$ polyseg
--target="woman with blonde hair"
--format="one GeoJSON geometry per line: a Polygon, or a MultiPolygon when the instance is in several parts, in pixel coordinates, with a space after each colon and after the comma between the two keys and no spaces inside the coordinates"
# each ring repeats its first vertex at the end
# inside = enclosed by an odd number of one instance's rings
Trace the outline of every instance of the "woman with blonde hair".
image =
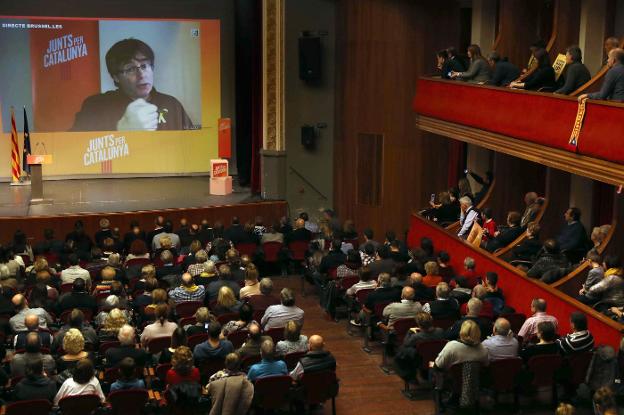
{"type": "Polygon", "coordinates": [[[128,324],[128,319],[124,309],[123,311],[118,308],[113,308],[104,319],[103,325],[100,331],[100,340],[116,340],[119,330],[123,325],[128,324]]]}
{"type": "Polygon", "coordinates": [[[79,361],[88,358],[93,359],[92,355],[84,350],[85,346],[85,341],[81,332],[75,328],[70,328],[63,338],[63,349],[64,353],[57,361],[57,371],[59,374],[59,379],[61,382],[71,376],[71,372],[79,361]]]}
{"type": "Polygon", "coordinates": [[[284,331],[284,340],[278,341],[276,345],[276,355],[285,355],[289,353],[308,351],[308,337],[301,334],[302,326],[297,322],[293,320],[287,322],[284,331]]]}
{"type": "Polygon", "coordinates": [[[189,347],[185,346],[178,346],[176,349],[171,358],[171,364],[172,366],[167,373],[166,378],[166,383],[169,385],[175,385],[184,382],[188,382],[199,383],[200,379],[200,372],[193,364],[193,354],[189,347]]]}
{"type": "Polygon", "coordinates": [[[487,349],[481,343],[481,331],[477,323],[472,320],[465,320],[460,327],[459,340],[454,340],[447,343],[435,360],[435,367],[444,370],[450,369],[453,365],[466,362],[478,362],[486,366],[489,362],[487,349]]]}
{"type": "Polygon", "coordinates": [[[426,286],[432,288],[436,288],[437,284],[443,281],[442,275],[441,277],[438,263],[434,261],[426,262],[424,266],[426,274],[422,279],[422,283],[426,286]]]}
{"type": "Polygon", "coordinates": [[[235,295],[232,289],[227,286],[224,286],[219,289],[216,305],[212,311],[217,316],[224,314],[233,313],[238,313],[241,305],[241,302],[237,300],[235,295]]]}
{"type": "Polygon", "coordinates": [[[197,309],[194,315],[196,323],[191,325],[186,325],[184,328],[186,332],[189,337],[193,335],[198,334],[207,333],[208,328],[211,323],[216,321],[216,318],[210,312],[207,307],[201,307],[197,309]]]}

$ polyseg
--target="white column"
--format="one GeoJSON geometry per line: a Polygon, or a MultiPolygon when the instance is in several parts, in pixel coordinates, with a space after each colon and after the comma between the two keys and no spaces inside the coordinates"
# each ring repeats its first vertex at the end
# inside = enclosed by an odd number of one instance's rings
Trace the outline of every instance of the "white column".
{"type": "Polygon", "coordinates": [[[605,38],[612,35],[605,33],[605,24],[607,17],[607,0],[582,0],[581,7],[580,27],[579,38],[579,46],[583,53],[583,61],[592,75],[595,75],[602,66],[603,62],[603,46],[605,38]]]}

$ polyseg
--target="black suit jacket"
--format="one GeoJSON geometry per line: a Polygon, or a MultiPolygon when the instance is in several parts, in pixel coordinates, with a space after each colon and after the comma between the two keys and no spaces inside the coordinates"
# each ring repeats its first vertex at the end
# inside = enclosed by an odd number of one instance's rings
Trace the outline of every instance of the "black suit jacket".
{"type": "Polygon", "coordinates": [[[97,303],[94,297],[87,293],[76,293],[72,292],[61,295],[58,301],[57,307],[57,311],[60,315],[63,311],[75,308],[82,308],[91,309],[94,313],[97,309],[97,303]]]}
{"type": "Polygon", "coordinates": [[[511,243],[523,233],[523,229],[519,226],[514,226],[516,227],[503,228],[498,236],[492,239],[486,244],[486,248],[489,252],[493,252],[497,249],[502,248],[507,246],[511,243]]]}
{"type": "Polygon", "coordinates": [[[224,232],[224,238],[230,241],[234,244],[245,242],[247,238],[247,236],[243,226],[239,224],[240,225],[233,225],[224,232]]]}
{"type": "Polygon", "coordinates": [[[498,61],[495,66],[494,73],[491,80],[486,83],[497,86],[503,86],[507,85],[516,79],[520,76],[520,71],[518,67],[507,61],[498,61]]]}
{"type": "Polygon", "coordinates": [[[137,366],[141,367],[145,366],[146,361],[148,356],[146,351],[142,349],[138,349],[133,346],[121,346],[119,347],[111,348],[107,350],[105,355],[106,359],[106,366],[111,367],[118,365],[124,358],[129,357],[133,358],[137,366]]]}
{"type": "Polygon", "coordinates": [[[566,224],[557,238],[561,251],[574,251],[588,248],[589,242],[584,226],[580,222],[576,221],[569,224],[566,224]]]}
{"type": "Polygon", "coordinates": [[[451,298],[447,300],[435,300],[429,302],[430,312],[433,319],[455,319],[459,317],[459,307],[458,303],[455,299],[451,298]]]}
{"type": "Polygon", "coordinates": [[[295,241],[304,241],[309,242],[312,238],[312,233],[308,230],[304,228],[300,228],[294,230],[288,234],[285,234],[286,239],[286,243],[287,243],[295,241]]]}

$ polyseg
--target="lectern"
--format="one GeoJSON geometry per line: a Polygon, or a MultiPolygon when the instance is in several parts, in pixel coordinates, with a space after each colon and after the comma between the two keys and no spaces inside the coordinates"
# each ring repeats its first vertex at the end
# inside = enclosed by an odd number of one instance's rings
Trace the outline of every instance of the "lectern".
{"type": "Polygon", "coordinates": [[[27,155],[27,164],[30,165],[31,171],[31,203],[35,202],[35,203],[43,201],[43,191],[42,168],[43,164],[52,164],[52,155],[27,155]]]}

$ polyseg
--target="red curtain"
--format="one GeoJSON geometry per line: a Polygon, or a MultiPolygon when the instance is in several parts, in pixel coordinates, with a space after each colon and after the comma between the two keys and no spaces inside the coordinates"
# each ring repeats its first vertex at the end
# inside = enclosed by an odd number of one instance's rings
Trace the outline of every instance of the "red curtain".
{"type": "Polygon", "coordinates": [[[251,137],[251,176],[250,185],[252,194],[259,194],[261,189],[260,152],[263,143],[262,108],[262,26],[262,1],[256,1],[255,6],[255,19],[254,36],[252,36],[252,61],[253,67],[251,85],[252,116],[251,137]]]}
{"type": "Polygon", "coordinates": [[[594,181],[593,184],[593,196],[592,200],[593,206],[592,210],[593,214],[592,220],[593,226],[600,226],[606,224],[611,224],[613,216],[614,195],[615,189],[613,185],[607,184],[602,182],[594,181]]]}
{"type": "Polygon", "coordinates": [[[463,174],[463,170],[465,169],[466,161],[466,143],[455,140],[449,140],[448,155],[448,187],[456,187],[459,179],[463,174]]]}

